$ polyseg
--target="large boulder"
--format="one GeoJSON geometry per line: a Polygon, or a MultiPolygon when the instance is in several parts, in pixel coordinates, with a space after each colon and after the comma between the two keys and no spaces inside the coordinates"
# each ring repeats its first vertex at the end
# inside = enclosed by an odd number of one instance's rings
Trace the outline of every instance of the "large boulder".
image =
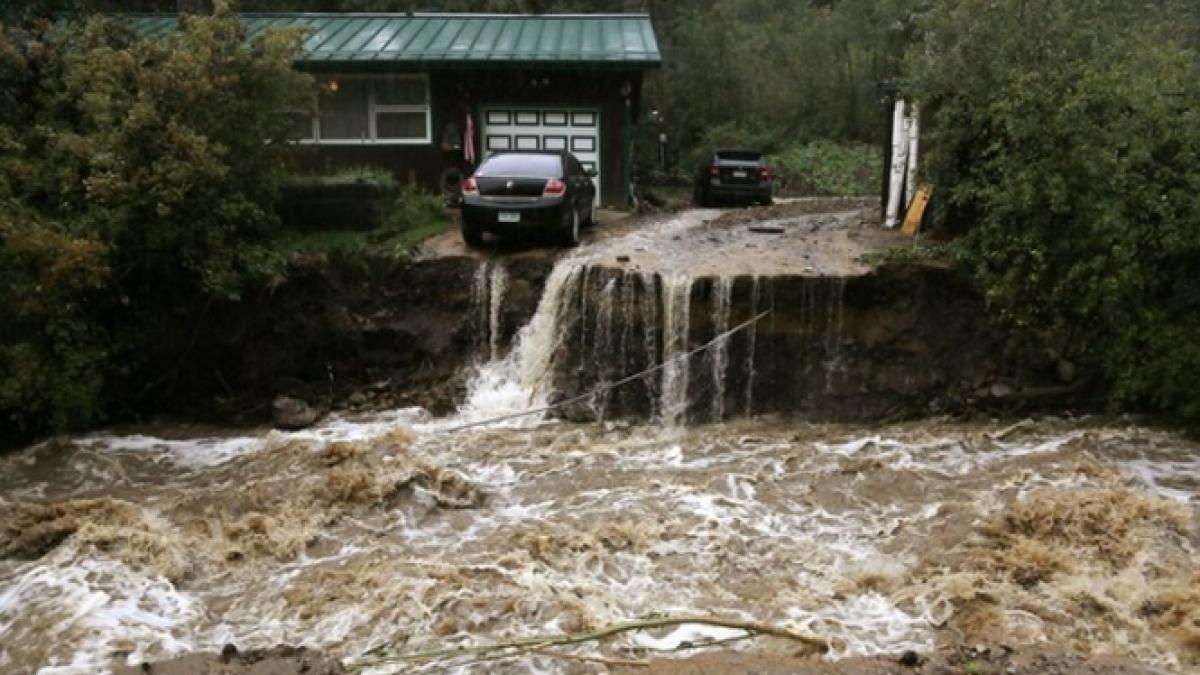
{"type": "Polygon", "coordinates": [[[306,428],[315,423],[320,416],[320,411],[310,405],[305,401],[297,398],[281,396],[275,399],[273,403],[273,422],[276,427],[285,430],[296,430],[306,428]]]}

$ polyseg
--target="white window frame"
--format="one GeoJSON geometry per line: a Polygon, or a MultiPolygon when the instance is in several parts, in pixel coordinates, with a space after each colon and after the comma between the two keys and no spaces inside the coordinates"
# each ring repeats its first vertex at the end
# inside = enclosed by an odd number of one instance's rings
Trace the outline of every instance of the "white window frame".
{"type": "Polygon", "coordinates": [[[297,139],[295,143],[313,145],[347,145],[351,146],[374,145],[428,145],[432,143],[432,128],[429,77],[425,72],[418,74],[389,74],[385,75],[365,74],[324,74],[319,77],[326,79],[331,78],[339,80],[364,80],[368,81],[367,126],[368,137],[357,139],[324,139],[320,137],[320,122],[319,99],[315,107],[316,113],[312,120],[313,133],[311,138],[297,139]],[[420,80],[424,84],[425,98],[425,105],[392,105],[376,104],[376,96],[374,82],[385,79],[396,79],[420,80]],[[425,133],[423,138],[379,138],[377,132],[377,115],[381,113],[423,113],[425,118],[425,133]]]}

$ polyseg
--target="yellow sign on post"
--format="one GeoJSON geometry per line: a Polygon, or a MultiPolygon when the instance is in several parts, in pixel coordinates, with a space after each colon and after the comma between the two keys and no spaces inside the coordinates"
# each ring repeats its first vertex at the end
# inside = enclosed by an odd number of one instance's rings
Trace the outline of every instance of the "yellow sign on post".
{"type": "Polygon", "coordinates": [[[903,235],[910,237],[915,236],[919,231],[922,220],[933,190],[933,186],[928,184],[923,184],[918,187],[911,204],[904,219],[901,231],[903,235]]]}

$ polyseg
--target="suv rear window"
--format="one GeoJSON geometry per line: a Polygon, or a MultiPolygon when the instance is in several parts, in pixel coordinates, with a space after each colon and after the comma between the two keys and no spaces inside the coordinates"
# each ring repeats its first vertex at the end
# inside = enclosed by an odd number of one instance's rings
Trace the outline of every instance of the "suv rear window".
{"type": "Polygon", "coordinates": [[[761,153],[750,151],[717,151],[716,156],[717,160],[745,161],[749,162],[761,160],[761,153]]]}
{"type": "Polygon", "coordinates": [[[474,175],[481,177],[520,177],[543,178],[557,178],[562,177],[562,168],[561,159],[558,155],[509,153],[493,155],[484,161],[474,175]]]}

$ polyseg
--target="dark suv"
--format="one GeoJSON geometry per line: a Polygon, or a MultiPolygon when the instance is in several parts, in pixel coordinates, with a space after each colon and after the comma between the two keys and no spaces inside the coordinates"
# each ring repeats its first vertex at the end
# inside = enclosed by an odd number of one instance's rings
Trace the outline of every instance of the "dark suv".
{"type": "Polygon", "coordinates": [[[772,183],[770,171],[760,153],[746,150],[721,150],[713,153],[697,174],[694,185],[694,201],[701,206],[712,206],[723,200],[735,200],[753,203],[771,204],[772,200],[772,183]]]}

